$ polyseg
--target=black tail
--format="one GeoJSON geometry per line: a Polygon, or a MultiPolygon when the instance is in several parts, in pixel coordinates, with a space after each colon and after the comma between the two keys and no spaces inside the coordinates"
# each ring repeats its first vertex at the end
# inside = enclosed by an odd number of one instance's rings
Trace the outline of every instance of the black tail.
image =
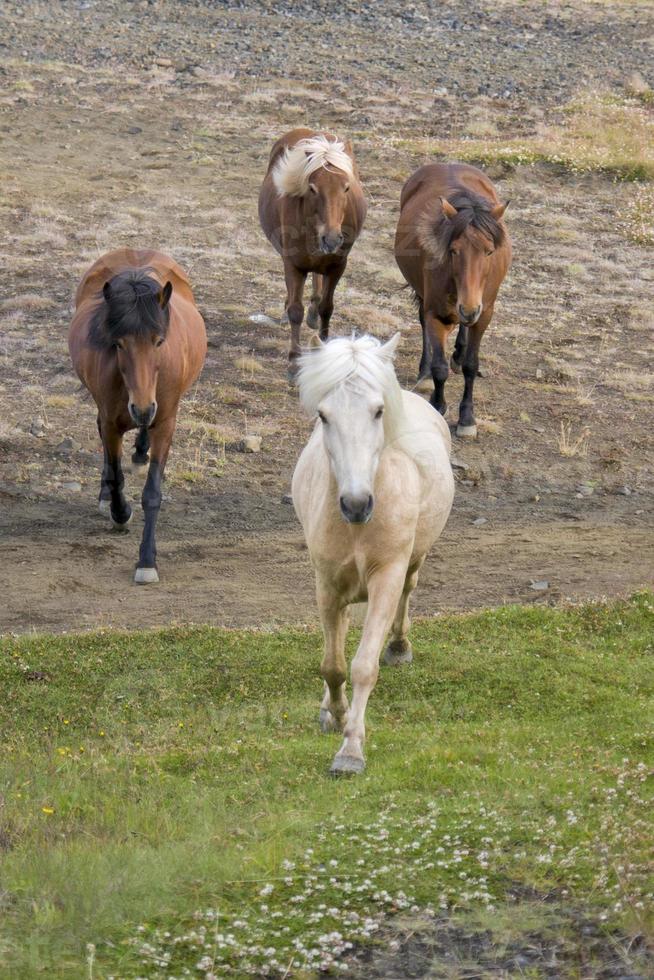
{"type": "Polygon", "coordinates": [[[148,428],[144,427],[138,431],[135,442],[134,452],[132,456],[132,462],[137,465],[144,465],[148,463],[148,454],[150,446],[149,433],[148,428]]]}

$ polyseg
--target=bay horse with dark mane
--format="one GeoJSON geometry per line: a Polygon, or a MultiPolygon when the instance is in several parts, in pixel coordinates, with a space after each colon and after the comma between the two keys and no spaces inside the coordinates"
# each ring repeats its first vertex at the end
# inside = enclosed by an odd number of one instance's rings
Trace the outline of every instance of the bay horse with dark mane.
{"type": "Polygon", "coordinates": [[[476,167],[455,163],[423,165],[406,181],[401,194],[401,211],[395,239],[395,257],[402,274],[415,293],[423,335],[423,348],[420,366],[420,378],[431,372],[434,384],[431,402],[440,413],[445,415],[444,385],[449,373],[445,352],[446,339],[458,323],[458,333],[450,365],[454,372],[464,371],[464,394],[460,404],[457,435],[471,438],[477,434],[473,405],[473,384],[478,371],[480,341],[492,318],[498,290],[511,264],[511,244],[502,218],[508,203],[501,203],[490,180],[476,167]]]}
{"type": "Polygon", "coordinates": [[[367,208],[350,142],[341,141],[330,134],[299,127],[282,136],[273,146],[259,198],[259,216],[262,229],[273,246],[282,257],[287,290],[285,312],[291,327],[291,342],[289,356],[289,375],[294,376],[300,349],[300,332],[304,316],[303,293],[307,274],[312,273],[313,285],[311,301],[307,316],[307,326],[319,329],[321,339],[327,339],[333,308],[334,291],[345,270],[349,253],[363,226],[367,208]]]}
{"type": "Polygon", "coordinates": [[[103,255],[85,274],[76,292],[76,309],[69,332],[69,348],[75,371],[96,402],[98,413],[97,422],[104,449],[104,465],[101,478],[100,511],[109,512],[115,528],[125,530],[132,517],[132,510],[124,495],[124,478],[121,463],[123,436],[129,429],[138,429],[132,461],[139,465],[150,464],[142,498],[145,523],[135,577],[137,584],[157,582],[155,530],[161,502],[161,483],[175,428],[180,397],[200,375],[208,346],[204,321],[197,308],[186,274],[172,259],[157,251],[122,249],[103,255]]]}

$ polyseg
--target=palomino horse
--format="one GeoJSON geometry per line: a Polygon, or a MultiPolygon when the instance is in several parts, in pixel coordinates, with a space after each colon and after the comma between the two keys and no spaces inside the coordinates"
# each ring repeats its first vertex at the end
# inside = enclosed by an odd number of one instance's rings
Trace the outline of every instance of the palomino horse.
{"type": "Polygon", "coordinates": [[[97,422],[104,449],[104,466],[101,479],[100,508],[103,513],[109,510],[114,527],[125,530],[133,512],[123,493],[124,481],[121,462],[123,436],[127,430],[138,428],[133,461],[138,464],[150,463],[142,498],[145,522],[135,579],[138,584],[157,582],[155,531],[161,500],[161,483],[176,423],[180,397],[199,376],[207,350],[206,330],[185,273],[172,259],[156,251],[123,249],[103,255],[85,274],[76,292],[76,311],[69,331],[69,348],[75,370],[98,406],[97,422]]]}
{"type": "Polygon", "coordinates": [[[445,352],[446,339],[458,322],[459,328],[450,366],[457,374],[462,367],[465,382],[463,398],[460,404],[457,436],[474,437],[477,432],[473,406],[473,384],[478,371],[480,341],[491,320],[498,291],[511,263],[511,246],[502,218],[508,203],[500,203],[492,184],[480,170],[464,164],[432,164],[420,167],[404,185],[401,195],[401,211],[395,239],[395,257],[402,274],[415,292],[423,334],[423,351],[420,366],[421,378],[431,372],[434,383],[432,403],[442,415],[446,412],[444,385],[449,373],[445,352]]]}
{"type": "Polygon", "coordinates": [[[368,335],[357,339],[337,338],[301,356],[299,374],[300,399],[307,411],[318,414],[318,422],[296,465],[292,486],[293,503],[303,528],[316,578],[317,601],[326,642],[320,671],[326,683],[320,718],[322,731],[343,730],[345,739],[330,769],[335,774],[361,772],[365,765],[363,753],[365,706],[377,680],[380,654],[389,628],[392,635],[383,657],[386,664],[410,662],[408,603],[427,552],[444,527],[452,505],[454,485],[449,458],[450,432],[443,418],[419,396],[399,388],[392,361],[400,337],[399,333],[384,345],[368,335]],[[352,703],[349,709],[345,693],[346,667],[344,647],[348,624],[348,605],[368,600],[362,637],[351,667],[352,703]]]}
{"type": "Polygon", "coordinates": [[[273,246],[282,257],[287,290],[285,311],[291,326],[291,342],[289,356],[289,375],[294,376],[300,351],[300,332],[304,314],[302,298],[307,273],[313,273],[313,290],[306,323],[312,328],[319,326],[321,339],[327,339],[335,289],[345,270],[349,253],[362,228],[367,209],[351,147],[329,134],[298,128],[282,136],[273,146],[266,175],[259,195],[259,216],[262,229],[273,246]]]}

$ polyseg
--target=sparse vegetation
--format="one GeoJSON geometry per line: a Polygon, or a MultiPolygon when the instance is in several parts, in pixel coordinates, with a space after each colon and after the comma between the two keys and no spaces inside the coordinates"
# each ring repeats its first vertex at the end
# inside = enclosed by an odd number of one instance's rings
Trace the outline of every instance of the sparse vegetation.
{"type": "Polygon", "coordinates": [[[537,135],[527,138],[507,139],[504,135],[443,142],[398,140],[398,144],[433,155],[457,158],[483,164],[502,164],[510,166],[520,166],[544,163],[558,165],[572,173],[601,172],[627,180],[650,180],[654,178],[654,119],[650,111],[636,100],[604,92],[586,92],[563,107],[563,120],[558,124],[542,124],[537,135]]]}
{"type": "Polygon", "coordinates": [[[583,427],[580,433],[574,435],[572,422],[560,422],[560,429],[558,439],[558,447],[560,455],[567,458],[571,458],[577,456],[585,456],[588,454],[590,431],[588,426],[583,427]]]}

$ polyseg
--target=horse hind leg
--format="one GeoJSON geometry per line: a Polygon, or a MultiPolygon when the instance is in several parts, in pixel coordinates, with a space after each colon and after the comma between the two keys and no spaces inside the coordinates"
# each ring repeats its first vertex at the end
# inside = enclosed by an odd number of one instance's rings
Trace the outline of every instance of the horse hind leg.
{"type": "Polygon", "coordinates": [[[457,374],[461,372],[461,366],[466,352],[468,341],[468,325],[461,323],[459,326],[457,336],[453,353],[450,360],[450,367],[453,372],[457,374]]]}
{"type": "Polygon", "coordinates": [[[322,275],[313,272],[312,277],[312,292],[310,304],[307,312],[306,319],[307,326],[312,329],[318,329],[319,325],[319,306],[322,294],[323,284],[322,275]]]}
{"type": "Polygon", "coordinates": [[[400,598],[391,630],[391,635],[381,661],[388,666],[396,666],[411,663],[413,658],[412,649],[408,636],[410,621],[408,611],[410,597],[418,582],[419,567],[412,572],[408,573],[402,594],[400,598]]]}
{"type": "Polygon", "coordinates": [[[144,466],[148,464],[149,459],[148,455],[150,446],[149,432],[147,428],[143,427],[138,431],[135,442],[134,451],[132,455],[132,463],[139,466],[144,466]]]}

